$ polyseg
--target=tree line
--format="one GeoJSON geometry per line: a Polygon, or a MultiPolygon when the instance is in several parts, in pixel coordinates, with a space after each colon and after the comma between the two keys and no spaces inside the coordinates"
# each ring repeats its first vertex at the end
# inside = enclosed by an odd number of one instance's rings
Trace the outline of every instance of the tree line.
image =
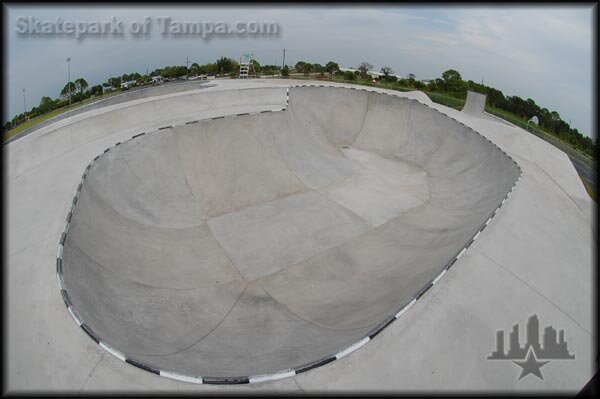
{"type": "MultiPolygon", "coordinates": [[[[385,82],[388,86],[443,94],[459,99],[465,99],[469,90],[487,95],[487,105],[513,114],[529,120],[534,116],[538,117],[540,127],[596,159],[598,155],[598,139],[594,141],[571,126],[560,117],[559,113],[540,106],[532,98],[524,99],[517,96],[507,96],[499,90],[470,80],[465,81],[457,70],[450,69],[442,73],[441,77],[428,81],[417,80],[415,74],[410,73],[404,78],[394,75],[393,69],[385,65],[375,77],[371,72],[373,66],[367,62],[362,62],[353,70],[341,71],[338,62],[330,61],[324,65],[300,60],[294,66],[262,65],[257,60],[251,60],[250,74],[289,76],[292,73],[299,73],[308,78],[312,74],[317,74],[317,78],[323,78],[353,81],[385,82]]],[[[133,81],[140,85],[150,84],[153,77],[160,76],[167,80],[199,75],[237,77],[240,65],[233,58],[221,57],[214,62],[205,64],[192,63],[189,67],[180,65],[158,68],[145,75],[135,72],[109,78],[106,82],[90,87],[84,78],[79,78],[65,85],[56,99],[45,96],[41,99],[40,104],[29,111],[20,114],[4,124],[3,131],[11,129],[29,119],[69,105],[69,95],[72,103],[81,102],[88,98],[102,95],[105,91],[121,88],[121,83],[133,81]]]]}
{"type": "Polygon", "coordinates": [[[528,120],[535,116],[538,120],[538,126],[547,132],[552,134],[582,151],[597,160],[598,152],[598,139],[594,141],[563,120],[557,111],[552,111],[539,105],[531,98],[524,99],[518,96],[507,96],[500,90],[470,80],[464,81],[458,71],[451,69],[444,72],[441,78],[436,79],[428,85],[427,90],[446,93],[460,99],[466,99],[467,91],[473,91],[487,95],[486,105],[514,114],[528,120]]]}

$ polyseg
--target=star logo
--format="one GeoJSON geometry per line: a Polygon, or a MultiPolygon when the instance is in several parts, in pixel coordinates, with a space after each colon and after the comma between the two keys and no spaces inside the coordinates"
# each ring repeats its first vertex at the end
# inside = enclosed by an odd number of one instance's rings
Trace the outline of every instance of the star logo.
{"type": "Polygon", "coordinates": [[[518,379],[519,380],[528,375],[532,374],[543,380],[543,377],[541,373],[541,368],[550,361],[538,361],[535,355],[535,351],[530,347],[525,361],[512,361],[523,369],[518,379]]]}

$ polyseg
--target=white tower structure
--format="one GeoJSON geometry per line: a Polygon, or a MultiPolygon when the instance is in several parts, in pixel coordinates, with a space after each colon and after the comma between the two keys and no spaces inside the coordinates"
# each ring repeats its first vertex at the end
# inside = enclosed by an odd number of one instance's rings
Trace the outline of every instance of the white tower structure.
{"type": "Polygon", "coordinates": [[[243,57],[240,62],[240,69],[239,78],[248,78],[249,74],[249,71],[251,67],[255,75],[255,71],[254,68],[252,64],[253,56],[253,54],[244,54],[243,57]]]}

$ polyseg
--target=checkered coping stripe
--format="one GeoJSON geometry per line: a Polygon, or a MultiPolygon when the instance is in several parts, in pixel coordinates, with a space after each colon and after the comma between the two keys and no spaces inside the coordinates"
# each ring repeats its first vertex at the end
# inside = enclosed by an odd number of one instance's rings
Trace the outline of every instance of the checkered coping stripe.
{"type": "MultiPolygon", "coordinates": [[[[172,379],[189,383],[222,385],[227,384],[246,384],[257,383],[287,378],[322,366],[344,357],[364,346],[405,313],[432,288],[463,255],[497,214],[517,185],[522,176],[522,170],[515,160],[487,138],[463,123],[445,114],[470,132],[478,135],[490,143],[512,161],[519,170],[519,175],[513,185],[488,218],[466,244],[443,268],[439,274],[423,286],[411,299],[406,302],[392,315],[388,317],[375,327],[362,338],[353,344],[335,353],[307,364],[298,367],[269,374],[247,376],[221,377],[186,375],[166,370],[161,370],[127,355],[112,347],[101,339],[81,318],[70,300],[64,281],[62,264],[64,246],[80,193],[89,171],[101,156],[123,143],[118,142],[95,157],[87,166],[76,189],[60,240],[56,260],[56,269],[58,285],[68,312],[77,324],[96,344],[118,359],[148,372],[172,379]]],[[[286,90],[286,104],[285,108],[235,114],[185,122],[162,127],[150,132],[145,132],[134,135],[125,142],[140,138],[149,133],[153,133],[179,126],[192,124],[206,121],[246,116],[256,114],[285,111],[289,106],[290,88],[297,87],[313,87],[347,89],[370,92],[402,98],[403,97],[364,88],[348,87],[328,85],[303,84],[290,86],[286,90]]],[[[444,113],[414,99],[409,99],[427,106],[437,112],[444,113]]]]}

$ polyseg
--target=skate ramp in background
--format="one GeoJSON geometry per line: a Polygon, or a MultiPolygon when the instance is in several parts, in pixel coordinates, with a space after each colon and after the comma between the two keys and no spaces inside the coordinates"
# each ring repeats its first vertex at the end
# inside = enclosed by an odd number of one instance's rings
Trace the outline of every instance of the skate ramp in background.
{"type": "Polygon", "coordinates": [[[489,220],[519,177],[520,169],[505,153],[474,131],[426,105],[406,98],[343,88],[294,87],[289,90],[289,105],[285,111],[248,114],[196,122],[152,132],[114,147],[91,164],[79,193],[64,243],[61,265],[66,301],[90,334],[140,367],[205,378],[204,383],[248,382],[248,377],[287,370],[304,371],[341,356],[349,346],[362,344],[392,321],[397,313],[424,291],[448,267],[489,220]]]}
{"type": "Polygon", "coordinates": [[[467,98],[464,106],[461,111],[465,113],[475,117],[482,118],[492,121],[505,124],[510,126],[514,126],[507,121],[486,112],[485,111],[486,100],[487,96],[484,94],[477,93],[472,91],[467,91],[467,98]]]}
{"type": "Polygon", "coordinates": [[[478,116],[483,116],[485,108],[486,100],[486,95],[471,91],[467,91],[467,98],[464,106],[462,112],[478,116]]]}

